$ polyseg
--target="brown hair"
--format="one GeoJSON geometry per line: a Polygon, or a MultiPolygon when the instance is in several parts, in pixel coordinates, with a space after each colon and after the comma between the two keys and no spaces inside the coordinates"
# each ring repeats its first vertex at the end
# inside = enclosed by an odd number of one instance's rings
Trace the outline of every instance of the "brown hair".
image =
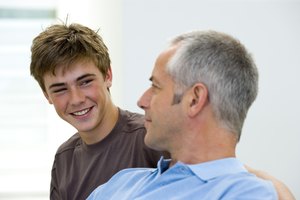
{"type": "Polygon", "coordinates": [[[104,43],[100,35],[98,35],[97,31],[94,31],[89,28],[79,24],[72,24],[68,25],[64,24],[57,24],[49,27],[38,35],[33,41],[31,48],[31,55],[30,74],[36,79],[43,91],[45,91],[44,80],[43,78],[46,73],[51,73],[55,76],[55,70],[58,66],[66,68],[71,64],[78,61],[84,60],[93,61],[103,75],[106,76],[107,72],[110,68],[110,59],[108,49],[104,43]]]}

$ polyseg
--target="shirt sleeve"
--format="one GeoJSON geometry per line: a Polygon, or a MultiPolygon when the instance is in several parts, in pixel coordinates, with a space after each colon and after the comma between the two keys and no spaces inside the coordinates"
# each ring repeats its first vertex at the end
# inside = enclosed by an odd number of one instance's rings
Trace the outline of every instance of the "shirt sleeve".
{"type": "Polygon", "coordinates": [[[278,198],[276,191],[272,183],[271,182],[262,180],[263,181],[250,182],[252,183],[246,182],[241,182],[237,184],[236,183],[233,187],[229,188],[229,191],[225,193],[224,198],[221,199],[227,200],[231,199],[240,200],[277,200],[278,198]]]}
{"type": "Polygon", "coordinates": [[[60,199],[58,189],[57,177],[56,172],[56,162],[55,159],[52,167],[51,176],[50,191],[50,200],[55,200],[60,199]]]}

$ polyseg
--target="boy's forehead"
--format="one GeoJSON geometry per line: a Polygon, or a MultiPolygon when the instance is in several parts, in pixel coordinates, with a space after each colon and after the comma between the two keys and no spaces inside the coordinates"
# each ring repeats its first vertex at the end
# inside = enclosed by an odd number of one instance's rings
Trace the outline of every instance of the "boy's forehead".
{"type": "Polygon", "coordinates": [[[79,61],[74,61],[66,64],[62,64],[58,65],[55,67],[53,72],[48,72],[47,74],[54,76],[59,76],[57,75],[64,76],[68,74],[73,73],[77,71],[99,71],[98,67],[95,65],[93,61],[89,60],[77,60],[79,61]]]}
{"type": "Polygon", "coordinates": [[[50,72],[45,73],[43,77],[45,84],[49,83],[50,82],[65,82],[74,81],[79,77],[83,76],[85,74],[93,74],[96,76],[103,77],[102,73],[100,71],[93,62],[78,62],[68,65],[58,65],[55,69],[54,73],[49,71],[50,72]]]}

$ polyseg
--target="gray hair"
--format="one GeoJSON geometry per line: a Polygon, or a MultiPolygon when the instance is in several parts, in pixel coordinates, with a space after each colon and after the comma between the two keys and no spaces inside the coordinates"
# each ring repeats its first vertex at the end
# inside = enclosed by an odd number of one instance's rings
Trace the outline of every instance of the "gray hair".
{"type": "Polygon", "coordinates": [[[226,34],[214,31],[195,31],[180,35],[172,40],[170,46],[174,45],[178,45],[177,50],[167,64],[167,71],[171,76],[176,84],[175,88],[174,103],[179,103],[185,90],[200,82],[206,85],[209,93],[208,98],[212,106],[215,117],[222,125],[226,129],[236,134],[237,141],[239,141],[243,124],[249,108],[257,96],[258,88],[258,72],[255,64],[251,56],[243,45],[236,39],[226,34]]]}

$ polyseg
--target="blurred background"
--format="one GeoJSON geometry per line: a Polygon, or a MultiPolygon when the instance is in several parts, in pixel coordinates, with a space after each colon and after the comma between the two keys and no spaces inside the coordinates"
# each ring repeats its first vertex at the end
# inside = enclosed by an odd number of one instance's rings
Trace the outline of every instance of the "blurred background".
{"type": "Polygon", "coordinates": [[[143,112],[136,106],[136,102],[144,90],[150,85],[149,78],[155,59],[170,38],[180,33],[197,29],[212,29],[228,33],[239,39],[253,55],[260,73],[259,96],[251,108],[245,123],[237,154],[242,161],[252,167],[266,171],[284,182],[291,190],[297,199],[300,199],[300,129],[299,122],[300,108],[299,104],[300,68],[300,0],[138,0],[89,0],[81,1],[59,0],[12,0],[8,1],[0,0],[0,144],[0,199],[15,200],[44,200],[49,198],[50,172],[55,152],[59,145],[72,135],[76,131],[57,116],[53,107],[48,104],[37,83],[30,75],[29,71],[31,42],[34,37],[49,25],[68,21],[68,23],[81,23],[99,31],[110,51],[112,61],[113,77],[112,97],[115,103],[122,108],[141,113],[143,112]]]}

